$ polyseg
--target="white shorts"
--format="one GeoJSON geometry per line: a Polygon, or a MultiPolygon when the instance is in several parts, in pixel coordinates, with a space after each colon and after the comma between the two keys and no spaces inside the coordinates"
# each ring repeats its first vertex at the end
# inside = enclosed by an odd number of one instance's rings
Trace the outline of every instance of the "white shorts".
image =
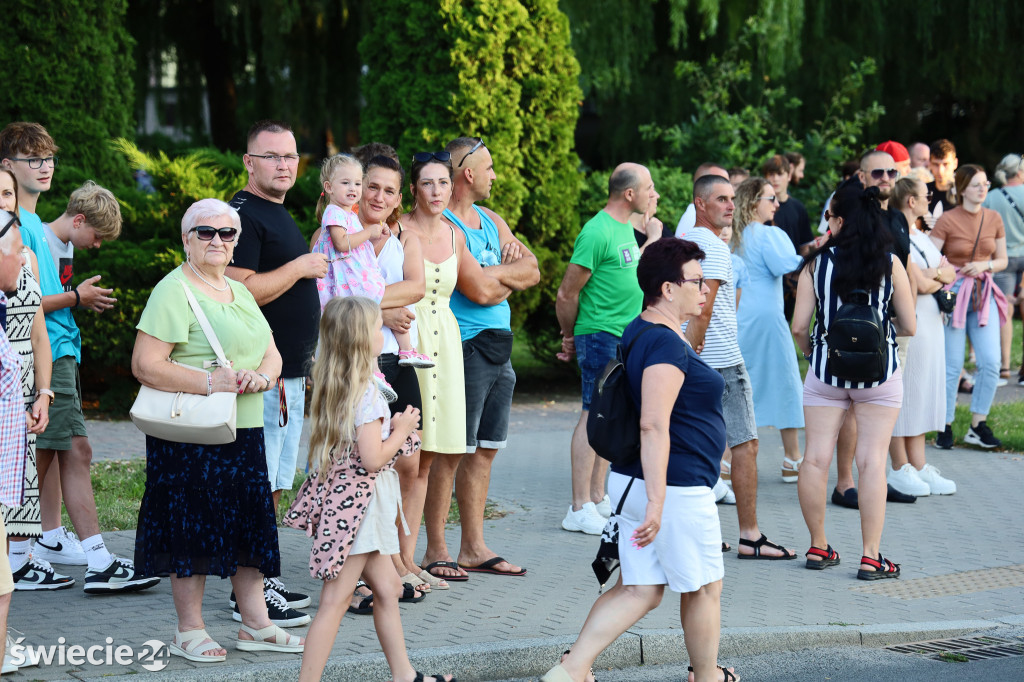
{"type": "MultiPolygon", "coordinates": [[[[648,501],[644,480],[638,479],[633,483],[619,516],[619,549],[623,585],[667,585],[673,591],[680,593],[693,592],[724,577],[724,565],[721,548],[721,528],[714,496],[710,488],[705,486],[683,487],[667,486],[660,530],[650,545],[636,550],[631,539],[635,528],[643,522],[648,501]]],[[[612,472],[609,476],[608,493],[615,509],[630,477],[612,472]]]]}

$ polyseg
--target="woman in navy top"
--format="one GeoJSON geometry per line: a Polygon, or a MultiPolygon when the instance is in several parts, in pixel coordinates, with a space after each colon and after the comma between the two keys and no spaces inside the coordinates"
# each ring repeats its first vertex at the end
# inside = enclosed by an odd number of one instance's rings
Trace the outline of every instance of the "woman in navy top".
{"type": "Polygon", "coordinates": [[[806,428],[805,456],[798,482],[798,492],[804,519],[812,538],[806,564],[807,569],[823,569],[840,563],[839,553],[827,543],[824,524],[827,480],[838,433],[850,409],[857,420],[857,438],[855,455],[859,476],[858,492],[862,531],[863,551],[858,578],[868,580],[899,577],[899,565],[881,557],[880,548],[887,491],[885,464],[889,442],[902,402],[903,388],[895,341],[896,334],[912,336],[916,329],[915,304],[906,272],[898,258],[889,251],[892,240],[883,220],[878,189],[849,185],[836,192],[826,213],[831,237],[822,247],[808,255],[800,275],[792,328],[796,341],[810,363],[805,380],[803,398],[806,428]],[[829,373],[827,329],[843,303],[857,289],[868,293],[868,303],[880,313],[886,338],[886,369],[880,381],[855,383],[829,373]],[[813,330],[808,330],[813,316],[815,321],[813,330]]]}
{"type": "Polygon", "coordinates": [[[637,276],[644,295],[644,311],[625,328],[621,343],[624,350],[635,340],[624,362],[631,393],[640,410],[641,458],[631,465],[612,468],[607,487],[614,507],[625,496],[618,519],[621,569],[617,583],[596,601],[573,649],[541,679],[548,682],[584,682],[596,656],[660,602],[666,585],[680,594],[681,621],[696,682],[738,679],[729,668],[719,672],[717,663],[723,566],[720,523],[712,489],[717,479],[726,436],[721,404],[725,380],[690,348],[681,331],[682,324],[700,315],[707,293],[700,261],[705,256],[696,244],[680,239],[664,239],[647,246],[639,261],[637,276]]]}

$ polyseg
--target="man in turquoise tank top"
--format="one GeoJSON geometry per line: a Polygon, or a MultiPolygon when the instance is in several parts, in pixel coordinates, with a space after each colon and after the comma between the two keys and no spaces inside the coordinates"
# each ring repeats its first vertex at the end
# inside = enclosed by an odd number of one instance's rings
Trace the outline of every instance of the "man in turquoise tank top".
{"type": "MultiPolygon", "coordinates": [[[[461,458],[441,457],[435,459],[430,477],[443,473],[455,479],[455,491],[461,515],[462,534],[458,562],[464,570],[504,575],[524,575],[526,570],[505,560],[487,547],[483,535],[483,519],[492,463],[499,449],[506,447],[508,423],[515,378],[510,359],[513,337],[510,327],[510,309],[506,299],[493,305],[480,305],[469,300],[458,290],[462,276],[449,304],[459,324],[463,346],[467,421],[466,433],[467,455],[461,458]]],[[[540,275],[536,257],[512,233],[506,222],[493,211],[475,204],[489,198],[496,175],[491,155],[482,138],[460,137],[446,145],[455,171],[453,195],[443,217],[465,234],[467,249],[481,266],[511,292],[526,289],[539,283],[540,275]]]]}

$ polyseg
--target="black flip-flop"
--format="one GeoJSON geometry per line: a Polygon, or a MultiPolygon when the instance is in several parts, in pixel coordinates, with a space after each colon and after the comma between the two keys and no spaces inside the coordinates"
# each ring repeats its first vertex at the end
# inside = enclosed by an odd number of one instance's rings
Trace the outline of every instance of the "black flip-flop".
{"type": "Polygon", "coordinates": [[[423,567],[428,573],[449,582],[469,581],[469,575],[458,575],[452,576],[435,573],[432,569],[438,567],[451,569],[458,571],[460,567],[459,564],[453,561],[437,561],[423,567]]]}
{"type": "Polygon", "coordinates": [[[510,563],[502,557],[497,556],[476,566],[467,566],[460,564],[457,565],[468,572],[475,572],[507,576],[523,576],[528,572],[525,568],[517,572],[507,571],[501,571],[493,567],[503,562],[510,563]]]}
{"type": "Polygon", "coordinates": [[[410,583],[403,583],[403,593],[399,600],[400,602],[415,603],[422,601],[425,597],[425,593],[419,591],[410,583]]]}
{"type": "MultiPolygon", "coordinates": [[[[730,682],[737,679],[735,673],[722,666],[718,665],[718,669],[722,670],[724,674],[724,682],[730,682]]],[[[693,673],[693,666],[688,666],[688,672],[693,673]]]]}

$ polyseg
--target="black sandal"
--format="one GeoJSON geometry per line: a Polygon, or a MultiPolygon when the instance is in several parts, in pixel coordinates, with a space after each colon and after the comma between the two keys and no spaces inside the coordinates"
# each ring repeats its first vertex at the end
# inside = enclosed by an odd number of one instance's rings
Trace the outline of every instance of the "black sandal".
{"type": "Polygon", "coordinates": [[[777,544],[770,542],[763,533],[757,541],[753,541],[742,538],[739,541],[740,546],[744,546],[753,548],[754,554],[743,554],[738,552],[738,558],[745,560],[790,560],[796,558],[796,554],[788,550],[777,544]],[[761,548],[766,546],[784,553],[780,556],[761,556],[761,548]]]}
{"type": "Polygon", "coordinates": [[[372,603],[373,599],[373,594],[363,597],[355,591],[362,587],[367,587],[366,583],[360,580],[357,583],[353,596],[357,596],[362,597],[358,607],[355,607],[350,604],[348,607],[348,612],[358,615],[372,615],[373,609],[372,603]]]}
{"type": "Polygon", "coordinates": [[[398,602],[415,603],[425,600],[426,593],[416,590],[414,586],[410,583],[403,583],[403,593],[398,602]]]}
{"type": "Polygon", "coordinates": [[[814,556],[820,557],[820,560],[811,560],[809,557],[806,561],[805,568],[813,570],[822,570],[828,567],[840,564],[840,554],[828,545],[826,551],[813,546],[805,553],[805,557],[814,556]]]}
{"type": "MultiPolygon", "coordinates": [[[[737,679],[735,673],[720,665],[716,667],[724,672],[724,682],[731,682],[737,679]]],[[[693,673],[693,666],[688,666],[688,672],[693,673]]]]}
{"type": "MultiPolygon", "coordinates": [[[[417,671],[413,682],[424,682],[425,676],[422,672],[417,671]]],[[[429,677],[433,677],[437,680],[442,682],[446,682],[444,679],[444,675],[430,674],[429,677]]],[[[453,677],[448,682],[457,682],[457,678],[453,677]]]]}
{"type": "Polygon", "coordinates": [[[862,556],[861,564],[865,564],[875,567],[876,570],[870,571],[862,569],[858,570],[857,578],[863,580],[876,580],[890,578],[898,578],[900,574],[900,565],[882,557],[880,554],[877,560],[867,556],[862,556]]]}

